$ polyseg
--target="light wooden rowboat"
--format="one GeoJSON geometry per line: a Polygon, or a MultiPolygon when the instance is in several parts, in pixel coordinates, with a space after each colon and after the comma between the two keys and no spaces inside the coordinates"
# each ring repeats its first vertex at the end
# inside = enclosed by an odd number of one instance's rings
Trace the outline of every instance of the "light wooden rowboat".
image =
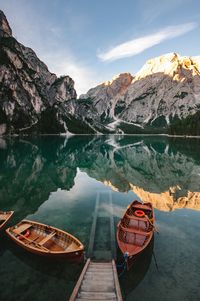
{"type": "Polygon", "coordinates": [[[0,211],[0,231],[3,230],[3,229],[6,225],[7,223],[11,218],[14,212],[15,211],[8,211],[6,212],[0,211]]]}
{"type": "Polygon", "coordinates": [[[26,250],[32,253],[52,257],[64,257],[74,259],[80,258],[83,254],[84,247],[82,243],[76,238],[70,234],[64,231],[54,227],[43,224],[38,222],[27,220],[22,220],[21,222],[14,226],[7,229],[6,232],[13,241],[26,250]]]}

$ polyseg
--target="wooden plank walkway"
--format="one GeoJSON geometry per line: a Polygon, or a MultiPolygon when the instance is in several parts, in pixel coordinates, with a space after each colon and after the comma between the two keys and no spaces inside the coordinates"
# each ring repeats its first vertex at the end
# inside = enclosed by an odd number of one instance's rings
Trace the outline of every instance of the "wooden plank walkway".
{"type": "Polygon", "coordinates": [[[116,249],[115,234],[113,213],[112,198],[111,191],[107,195],[107,200],[105,193],[101,195],[103,195],[104,204],[109,205],[108,210],[104,209],[100,200],[100,192],[98,192],[96,200],[93,218],[93,222],[91,227],[90,238],[87,255],[89,258],[86,263],[78,280],[70,298],[69,301],[91,301],[95,300],[102,301],[122,301],[122,297],[119,283],[117,271],[114,259],[116,259],[116,249]],[[110,236],[110,241],[109,248],[106,250],[99,249],[95,247],[96,234],[98,238],[97,227],[98,221],[103,218],[106,220],[106,227],[110,236]],[[96,261],[92,261],[90,258],[96,259],[96,261]],[[106,204],[105,199],[107,202],[106,204]]]}
{"type": "Polygon", "coordinates": [[[123,301],[122,297],[116,268],[115,261],[113,260],[109,262],[93,262],[89,259],[88,259],[79,278],[70,298],[69,301],[86,301],[86,300],[90,301],[94,300],[103,301],[123,301]]]}

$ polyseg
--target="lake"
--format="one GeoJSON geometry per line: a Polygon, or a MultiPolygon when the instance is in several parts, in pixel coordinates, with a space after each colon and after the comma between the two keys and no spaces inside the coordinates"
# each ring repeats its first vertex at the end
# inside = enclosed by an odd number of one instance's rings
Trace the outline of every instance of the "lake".
{"type": "MultiPolygon", "coordinates": [[[[98,219],[95,246],[96,257],[109,257],[110,239],[108,217],[113,212],[115,226],[129,203],[135,199],[153,203],[155,211],[156,223],[160,234],[155,234],[151,246],[138,259],[130,272],[119,277],[124,300],[131,301],[143,300],[182,301],[196,301],[200,299],[200,139],[135,136],[79,136],[65,137],[55,136],[12,138],[0,139],[0,210],[14,210],[15,214],[9,225],[13,225],[22,219],[26,218],[49,224],[68,231],[83,242],[87,250],[96,202],[99,198],[99,209],[102,213],[98,219]]],[[[84,265],[46,259],[25,252],[8,239],[5,233],[0,234],[0,301],[25,301],[29,300],[40,301],[63,301],[68,299],[84,265]]]]}

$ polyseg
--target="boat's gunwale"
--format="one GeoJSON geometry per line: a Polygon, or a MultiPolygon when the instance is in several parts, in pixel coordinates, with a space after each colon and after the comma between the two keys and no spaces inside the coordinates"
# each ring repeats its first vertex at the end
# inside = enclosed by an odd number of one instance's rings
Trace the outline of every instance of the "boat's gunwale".
{"type": "Polygon", "coordinates": [[[6,229],[6,233],[19,245],[23,246],[27,249],[31,250],[35,250],[36,252],[48,254],[57,255],[66,254],[64,255],[70,254],[68,255],[73,254],[77,252],[83,252],[84,250],[84,245],[75,237],[69,233],[53,226],[49,226],[49,225],[38,222],[25,219],[24,219],[15,225],[6,229]],[[67,250],[55,251],[47,250],[47,248],[43,248],[42,246],[38,247],[24,243],[23,240],[20,240],[13,234],[12,229],[17,226],[19,226],[24,223],[29,223],[35,225],[42,226],[49,229],[50,230],[56,230],[56,232],[60,232],[69,237],[80,245],[76,250],[68,251],[67,250]]]}
{"type": "Polygon", "coordinates": [[[7,223],[11,218],[14,213],[14,211],[0,211],[0,214],[2,212],[3,213],[8,215],[8,216],[5,220],[0,226],[0,231],[3,230],[3,229],[6,225],[7,223]]]}

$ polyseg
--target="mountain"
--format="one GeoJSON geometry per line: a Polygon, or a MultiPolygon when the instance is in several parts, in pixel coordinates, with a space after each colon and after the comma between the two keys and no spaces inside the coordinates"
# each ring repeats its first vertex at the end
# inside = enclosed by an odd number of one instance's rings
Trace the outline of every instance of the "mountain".
{"type": "Polygon", "coordinates": [[[182,57],[175,53],[170,53],[147,61],[140,71],[133,78],[129,73],[121,74],[110,82],[106,82],[91,89],[85,95],[81,95],[81,99],[85,99],[86,101],[91,103],[91,110],[85,110],[85,116],[92,116],[93,112],[97,114],[96,116],[104,125],[130,133],[135,132],[166,132],[169,126],[177,121],[187,117],[189,115],[195,114],[200,108],[200,57],[182,57]]]}
{"type": "Polygon", "coordinates": [[[74,82],[69,76],[58,77],[49,71],[46,65],[39,59],[34,51],[18,42],[12,35],[12,31],[4,14],[0,10],[0,135],[13,134],[29,134],[92,133],[174,133],[178,132],[182,134],[186,132],[184,128],[188,123],[188,119],[180,126],[179,121],[191,116],[198,116],[189,120],[192,125],[188,133],[197,134],[196,127],[200,127],[199,117],[200,105],[200,57],[182,57],[174,52],[149,60],[134,77],[129,73],[123,73],[116,76],[110,81],[105,82],[91,89],[84,95],[77,99],[74,82]],[[177,132],[177,127],[182,129],[177,132]]]}
{"type": "Polygon", "coordinates": [[[12,31],[6,18],[3,12],[0,10],[0,135],[7,134],[46,133],[81,132],[94,132],[89,126],[80,120],[78,120],[68,112],[68,102],[76,99],[76,92],[74,88],[74,81],[68,76],[64,76],[57,78],[57,76],[49,71],[46,65],[40,60],[32,49],[24,46],[15,39],[12,35],[12,31]]]}

